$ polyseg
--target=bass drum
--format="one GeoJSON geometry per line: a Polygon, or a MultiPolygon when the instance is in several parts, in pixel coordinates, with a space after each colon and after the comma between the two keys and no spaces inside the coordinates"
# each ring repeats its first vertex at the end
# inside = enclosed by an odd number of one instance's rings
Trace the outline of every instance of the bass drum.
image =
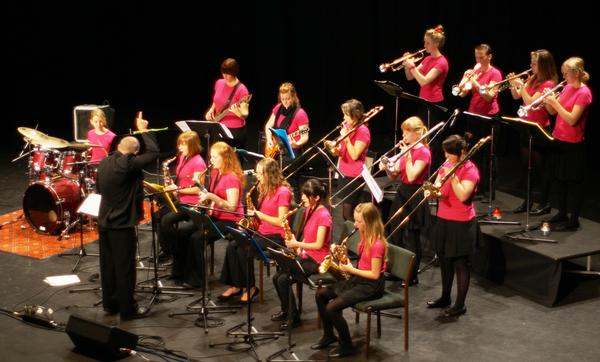
{"type": "Polygon", "coordinates": [[[64,177],[54,178],[51,183],[35,183],[30,185],[25,192],[23,200],[23,210],[26,218],[32,227],[42,234],[59,234],[68,222],[73,222],[76,217],[77,209],[82,201],[82,193],[78,182],[64,177]]]}

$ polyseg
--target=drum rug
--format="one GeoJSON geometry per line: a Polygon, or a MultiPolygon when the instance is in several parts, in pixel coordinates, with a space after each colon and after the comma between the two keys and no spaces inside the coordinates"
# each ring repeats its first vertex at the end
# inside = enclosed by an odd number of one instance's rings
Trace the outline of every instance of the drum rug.
{"type": "MultiPolygon", "coordinates": [[[[49,235],[41,233],[27,221],[23,214],[23,210],[17,210],[0,216],[0,251],[12,253],[37,259],[44,259],[54,255],[69,251],[73,249],[78,249],[80,245],[80,232],[78,227],[73,227],[70,231],[68,237],[63,237],[59,240],[59,235],[49,235]]],[[[90,224],[89,220],[84,222],[83,233],[83,244],[88,244],[98,240],[98,232],[94,222],[90,224]]],[[[149,203],[144,203],[144,219],[143,223],[150,220],[149,203]]]]}

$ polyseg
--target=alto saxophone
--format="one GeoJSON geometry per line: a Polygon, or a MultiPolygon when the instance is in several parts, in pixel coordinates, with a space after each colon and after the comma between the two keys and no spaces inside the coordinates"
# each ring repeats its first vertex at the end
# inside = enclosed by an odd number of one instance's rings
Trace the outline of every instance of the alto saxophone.
{"type": "MultiPolygon", "coordinates": [[[[242,226],[254,230],[258,230],[259,224],[259,220],[255,217],[248,217],[241,219],[238,223],[242,226]]],[[[257,186],[258,182],[249,189],[246,195],[246,206],[247,212],[257,210],[252,200],[252,194],[254,190],[257,186]]]]}
{"type": "MultiPolygon", "coordinates": [[[[286,241],[291,240],[293,236],[293,232],[289,224],[289,218],[295,214],[300,208],[299,207],[289,211],[284,217],[282,223],[282,227],[284,231],[284,240],[286,241]]],[[[300,254],[299,248],[293,248],[287,249],[287,247],[284,251],[289,258],[293,259],[300,254]]]]}
{"type": "MultiPolygon", "coordinates": [[[[162,163],[163,178],[164,186],[170,186],[174,184],[170,174],[170,170],[169,166],[173,161],[177,159],[177,155],[169,159],[164,160],[162,163]]],[[[170,192],[166,194],[172,198],[176,198],[176,196],[175,192],[170,192]]]]}
{"type": "Polygon", "coordinates": [[[341,270],[339,264],[347,264],[348,260],[347,243],[349,239],[359,229],[354,228],[349,235],[345,237],[339,245],[334,245],[329,255],[327,255],[323,261],[319,266],[319,273],[323,274],[331,270],[333,271],[333,275],[337,277],[338,275],[347,280],[352,276],[347,272],[341,270]]]}

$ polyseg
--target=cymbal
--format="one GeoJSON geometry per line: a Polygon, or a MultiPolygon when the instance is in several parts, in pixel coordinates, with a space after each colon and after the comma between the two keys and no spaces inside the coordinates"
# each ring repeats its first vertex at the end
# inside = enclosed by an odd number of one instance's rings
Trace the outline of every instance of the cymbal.
{"type": "Polygon", "coordinates": [[[50,148],[64,148],[69,146],[70,144],[69,142],[63,139],[57,138],[58,137],[44,136],[46,137],[41,137],[32,141],[33,144],[38,144],[45,147],[50,148]]]}
{"type": "Polygon", "coordinates": [[[31,140],[34,140],[45,137],[49,137],[46,134],[38,130],[26,127],[18,127],[17,129],[20,134],[31,140]]]}
{"type": "Polygon", "coordinates": [[[89,143],[85,143],[71,142],[68,147],[80,150],[85,150],[91,147],[97,147],[95,148],[102,147],[102,145],[93,144],[89,143]]]}

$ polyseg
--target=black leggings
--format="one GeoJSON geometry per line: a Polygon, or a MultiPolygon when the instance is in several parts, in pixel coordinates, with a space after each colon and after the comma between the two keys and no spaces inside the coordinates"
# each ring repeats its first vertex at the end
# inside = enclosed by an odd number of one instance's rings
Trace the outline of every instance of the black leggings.
{"type": "Polygon", "coordinates": [[[457,296],[455,305],[460,307],[464,306],[469,285],[470,279],[470,261],[468,256],[464,256],[449,258],[440,256],[440,260],[442,283],[442,300],[451,301],[451,292],[455,273],[457,277],[457,296]]]}
{"type": "Polygon", "coordinates": [[[334,326],[338,333],[340,346],[345,347],[352,347],[352,341],[347,323],[343,316],[343,310],[352,305],[347,303],[340,297],[339,297],[331,287],[323,287],[318,289],[315,295],[316,302],[323,324],[323,335],[322,340],[335,338],[333,330],[334,326]]]}

